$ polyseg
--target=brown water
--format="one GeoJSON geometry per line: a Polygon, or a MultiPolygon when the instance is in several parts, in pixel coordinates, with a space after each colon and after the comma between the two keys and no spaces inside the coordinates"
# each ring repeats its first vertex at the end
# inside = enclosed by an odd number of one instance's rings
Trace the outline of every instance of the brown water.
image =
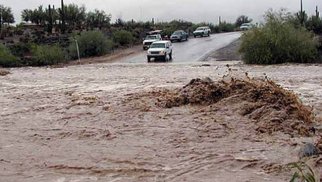
{"type": "Polygon", "coordinates": [[[237,108],[222,103],[221,107],[214,108],[203,106],[185,106],[168,109],[155,105],[155,99],[145,93],[163,88],[171,89],[181,87],[194,78],[209,77],[214,80],[220,80],[227,72],[226,64],[230,63],[235,77],[248,72],[250,76],[263,77],[267,76],[284,87],[297,93],[304,103],[313,106],[318,119],[322,118],[322,66],[316,65],[248,66],[235,62],[226,62],[224,63],[210,63],[210,66],[201,66],[203,63],[188,64],[104,64],[73,66],[65,68],[28,68],[10,69],[11,74],[0,78],[0,181],[20,181],[35,182],[46,181],[55,182],[124,181],[287,181],[293,173],[283,168],[287,163],[297,161],[297,152],[302,142],[307,141],[313,142],[315,138],[296,136],[292,138],[288,135],[278,132],[268,135],[260,135],[255,130],[255,126],[252,120],[235,112],[237,108]]]}

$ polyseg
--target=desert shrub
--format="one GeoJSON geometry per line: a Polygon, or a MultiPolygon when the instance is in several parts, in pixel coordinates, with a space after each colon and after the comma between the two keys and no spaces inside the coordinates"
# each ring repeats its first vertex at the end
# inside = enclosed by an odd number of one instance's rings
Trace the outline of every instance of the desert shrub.
{"type": "Polygon", "coordinates": [[[8,47],[13,55],[18,57],[22,58],[25,54],[30,53],[33,46],[34,45],[30,43],[26,43],[21,42],[14,44],[8,47]]]}
{"type": "Polygon", "coordinates": [[[81,57],[85,57],[100,56],[105,54],[112,50],[113,44],[113,42],[106,37],[102,32],[98,31],[88,31],[82,33],[74,38],[70,38],[72,39],[68,49],[70,59],[76,59],[78,58],[76,45],[75,40],[76,39],[79,46],[80,55],[81,57]]]}
{"type": "Polygon", "coordinates": [[[2,44],[0,44],[0,66],[5,67],[15,67],[20,65],[19,60],[18,58],[11,54],[10,50],[5,46],[2,44]]]}
{"type": "Polygon", "coordinates": [[[37,46],[33,46],[31,51],[32,57],[32,59],[29,63],[28,61],[28,65],[35,66],[41,66],[58,64],[59,63],[64,62],[65,58],[63,50],[58,46],[56,45],[35,45],[37,46]]]}
{"type": "Polygon", "coordinates": [[[134,40],[134,38],[131,32],[125,30],[121,30],[119,31],[115,31],[117,32],[113,33],[113,39],[115,43],[122,46],[132,44],[134,40]]]}
{"type": "Polygon", "coordinates": [[[276,14],[269,12],[266,17],[267,23],[261,28],[256,28],[243,34],[242,37],[242,43],[240,49],[240,51],[242,54],[244,62],[250,64],[277,64],[281,63],[290,62],[304,63],[313,62],[317,60],[317,42],[314,38],[313,34],[309,32],[302,27],[295,28],[294,26],[283,18],[282,13],[276,14]]]}
{"type": "Polygon", "coordinates": [[[177,29],[172,27],[168,27],[164,29],[163,28],[162,35],[162,36],[166,36],[170,37],[177,29]]]}
{"type": "Polygon", "coordinates": [[[235,31],[235,24],[224,22],[223,22],[219,24],[217,29],[220,31],[218,32],[231,32],[235,31]]]}

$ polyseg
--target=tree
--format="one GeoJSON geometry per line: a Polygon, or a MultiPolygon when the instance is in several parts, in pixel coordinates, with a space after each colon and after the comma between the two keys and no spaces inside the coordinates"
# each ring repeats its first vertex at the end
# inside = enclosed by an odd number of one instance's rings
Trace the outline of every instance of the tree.
{"type": "Polygon", "coordinates": [[[36,9],[34,10],[32,15],[31,17],[32,21],[31,19],[32,22],[37,24],[38,25],[45,25],[46,17],[46,13],[44,9],[43,10],[43,6],[39,6],[38,9],[36,9]]]}
{"type": "Polygon", "coordinates": [[[236,27],[240,27],[243,23],[248,23],[253,22],[251,21],[253,20],[248,17],[244,15],[239,16],[236,20],[236,24],[235,22],[236,27]]]}
{"type": "Polygon", "coordinates": [[[0,29],[1,29],[3,24],[7,23],[8,25],[15,22],[14,17],[12,11],[10,7],[6,7],[2,5],[0,5],[0,29]]]}
{"type": "Polygon", "coordinates": [[[32,18],[31,18],[33,15],[33,11],[29,9],[24,9],[22,12],[21,17],[23,21],[28,22],[32,20],[32,18]]]}
{"type": "Polygon", "coordinates": [[[106,14],[104,11],[100,11],[96,9],[94,12],[91,12],[87,13],[86,18],[86,24],[87,28],[93,29],[94,28],[98,28],[100,29],[105,28],[110,26],[111,16],[110,14],[106,14]]]}
{"type": "Polygon", "coordinates": [[[46,21],[46,12],[43,8],[43,6],[39,6],[39,7],[33,10],[28,9],[24,9],[21,14],[22,21],[23,20],[27,22],[31,22],[34,23],[38,25],[44,25],[46,21]]]}
{"type": "Polygon", "coordinates": [[[82,27],[85,21],[86,15],[86,10],[84,6],[79,7],[78,5],[74,4],[70,4],[66,6],[65,5],[64,12],[65,16],[65,20],[68,25],[71,29],[79,28],[83,28],[82,27]]]}

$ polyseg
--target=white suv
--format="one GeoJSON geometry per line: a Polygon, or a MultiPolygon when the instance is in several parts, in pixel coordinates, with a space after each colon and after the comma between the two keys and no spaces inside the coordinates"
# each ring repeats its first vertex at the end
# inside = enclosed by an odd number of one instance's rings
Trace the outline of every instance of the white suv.
{"type": "Polygon", "coordinates": [[[147,59],[149,63],[151,60],[151,58],[158,59],[162,59],[163,61],[167,61],[172,60],[172,56],[173,50],[172,43],[169,41],[155,41],[157,42],[153,42],[147,52],[147,59]]]}
{"type": "Polygon", "coordinates": [[[143,48],[144,50],[148,49],[153,42],[162,40],[162,38],[160,34],[155,34],[153,35],[147,35],[144,41],[143,42],[143,48]]]}
{"type": "Polygon", "coordinates": [[[211,30],[209,27],[198,27],[193,33],[194,37],[200,36],[201,37],[206,36],[210,36],[211,30]]]}

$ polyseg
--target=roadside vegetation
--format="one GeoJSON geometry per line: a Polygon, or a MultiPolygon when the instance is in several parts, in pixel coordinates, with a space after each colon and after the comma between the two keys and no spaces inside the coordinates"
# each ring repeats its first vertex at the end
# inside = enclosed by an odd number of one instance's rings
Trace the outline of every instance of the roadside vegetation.
{"type": "Polygon", "coordinates": [[[0,44],[0,65],[4,67],[14,67],[19,66],[19,62],[18,58],[11,54],[10,50],[6,47],[4,45],[0,44]]]}
{"type": "Polygon", "coordinates": [[[31,60],[28,64],[30,66],[39,66],[52,65],[64,62],[65,59],[63,51],[58,45],[34,45],[32,48],[31,53],[33,56],[31,60]]]}
{"type": "Polygon", "coordinates": [[[272,10],[268,11],[265,16],[266,23],[262,26],[251,30],[244,33],[241,39],[242,41],[240,49],[244,62],[248,64],[277,64],[289,62],[300,63],[306,63],[321,62],[319,55],[319,49],[321,49],[321,44],[318,39],[318,35],[321,31],[322,22],[319,16],[318,10],[315,15],[308,19],[306,14],[303,10],[294,15],[282,9],[282,10],[275,12],[272,10]]]}
{"type": "Polygon", "coordinates": [[[108,39],[102,32],[98,31],[85,31],[75,37],[71,37],[70,44],[68,48],[68,54],[70,59],[78,59],[77,44],[79,48],[80,57],[85,57],[100,56],[108,53],[112,51],[113,45],[113,44],[112,40],[108,39]]]}

